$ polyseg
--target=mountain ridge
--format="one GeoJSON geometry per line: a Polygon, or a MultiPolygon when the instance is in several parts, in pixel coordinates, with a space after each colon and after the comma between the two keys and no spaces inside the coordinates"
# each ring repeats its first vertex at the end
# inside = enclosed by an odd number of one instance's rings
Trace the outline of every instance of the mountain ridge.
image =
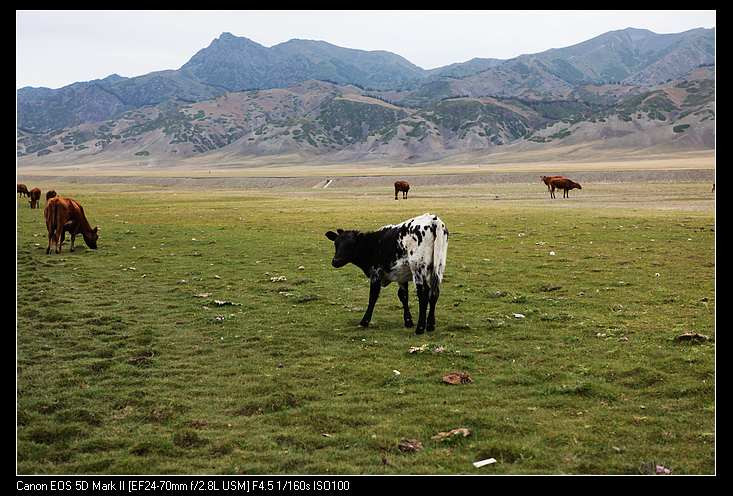
{"type": "Polygon", "coordinates": [[[681,33],[657,34],[644,29],[629,28],[608,32],[574,45],[503,60],[482,58],[426,70],[391,52],[343,48],[321,40],[292,39],[268,48],[252,40],[224,32],[177,69],[165,70],[130,78],[116,74],[86,82],[77,82],[59,89],[25,87],[18,90],[18,153],[23,161],[104,154],[130,149],[137,156],[189,156],[237,149],[231,153],[270,155],[285,152],[347,157],[384,156],[407,160],[429,160],[467,150],[487,150],[500,146],[535,146],[584,136],[588,139],[615,140],[634,132],[627,122],[649,121],[636,130],[642,134],[657,133],[656,128],[688,117],[693,106],[704,131],[663,132],[651,140],[689,141],[690,146],[712,146],[708,129],[714,118],[714,29],[699,28],[681,33]],[[597,129],[599,120],[616,126],[615,136],[605,136],[597,129]],[[220,114],[218,109],[239,102],[231,115],[220,114]],[[686,138],[697,132],[699,139],[686,138]]]}

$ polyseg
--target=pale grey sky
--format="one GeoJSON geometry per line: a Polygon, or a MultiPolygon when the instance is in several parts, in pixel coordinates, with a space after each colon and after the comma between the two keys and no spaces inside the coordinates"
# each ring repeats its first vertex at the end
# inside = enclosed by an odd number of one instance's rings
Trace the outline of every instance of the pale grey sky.
{"type": "Polygon", "coordinates": [[[384,11],[24,11],[16,11],[16,87],[37,86],[57,88],[76,82],[102,78],[114,73],[128,78],[159,70],[177,69],[224,31],[246,37],[267,47],[295,38],[322,40],[343,47],[367,50],[388,50],[425,69],[466,61],[475,57],[508,59],[519,55],[572,45],[609,31],[631,27],[646,29],[659,33],[674,33],[700,27],[715,27],[715,11],[384,11]]]}

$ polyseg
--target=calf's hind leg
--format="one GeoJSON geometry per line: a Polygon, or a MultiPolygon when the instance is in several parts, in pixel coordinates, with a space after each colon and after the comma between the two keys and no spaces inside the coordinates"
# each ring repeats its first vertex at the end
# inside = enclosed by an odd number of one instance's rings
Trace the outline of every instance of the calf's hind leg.
{"type": "Polygon", "coordinates": [[[60,253],[61,249],[65,236],[65,234],[64,229],[62,224],[59,224],[56,229],[55,235],[56,249],[56,254],[60,253]]]}
{"type": "Polygon", "coordinates": [[[51,229],[48,234],[48,244],[46,252],[46,254],[50,254],[52,244],[56,244],[54,236],[55,230],[51,229]]]}
{"type": "Polygon", "coordinates": [[[427,285],[420,283],[422,284],[416,284],[416,289],[418,297],[419,303],[419,312],[418,321],[416,329],[416,334],[422,334],[425,332],[426,324],[426,312],[428,304],[428,293],[429,291],[427,285]]]}
{"type": "Polygon", "coordinates": [[[429,309],[427,317],[427,325],[426,329],[429,333],[435,329],[435,308],[437,301],[439,297],[440,289],[439,284],[434,284],[432,288],[430,288],[429,293],[429,309]]]}
{"type": "Polygon", "coordinates": [[[398,290],[398,297],[401,302],[403,306],[403,313],[404,325],[409,328],[414,326],[409,308],[408,287],[408,283],[400,283],[398,290]]]}

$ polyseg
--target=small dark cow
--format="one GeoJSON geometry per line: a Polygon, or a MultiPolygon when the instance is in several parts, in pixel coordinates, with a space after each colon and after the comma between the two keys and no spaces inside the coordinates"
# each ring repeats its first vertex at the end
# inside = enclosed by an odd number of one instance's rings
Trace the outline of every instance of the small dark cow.
{"type": "Polygon", "coordinates": [[[395,191],[395,200],[398,200],[398,192],[402,191],[403,195],[403,199],[407,199],[407,193],[409,192],[410,186],[406,181],[397,181],[394,183],[395,191]]]}
{"type": "Polygon", "coordinates": [[[30,207],[31,209],[35,209],[38,208],[38,204],[41,196],[41,190],[38,188],[33,188],[29,193],[30,201],[29,199],[30,207]]]}
{"type": "Polygon", "coordinates": [[[565,178],[556,178],[550,180],[551,196],[553,198],[555,198],[555,189],[563,189],[563,198],[568,197],[569,199],[569,190],[576,189],[582,189],[581,185],[569,179],[565,178]]]}
{"type": "Polygon", "coordinates": [[[546,184],[549,193],[550,189],[550,181],[553,179],[563,179],[566,177],[559,175],[555,175],[557,176],[541,176],[541,181],[546,184]]]}
{"type": "Polygon", "coordinates": [[[435,309],[445,268],[449,234],[443,222],[437,216],[427,213],[396,225],[386,225],[373,232],[364,232],[338,229],[337,232],[329,231],[324,235],[335,243],[335,254],[332,260],[333,267],[339,268],[351,262],[361,269],[370,281],[370,289],[368,307],[360,323],[364,327],[368,327],[381,288],[395,281],[399,286],[397,294],[402,304],[404,324],[408,328],[414,326],[408,303],[408,284],[411,280],[415,283],[419,302],[419,315],[415,334],[422,334],[425,330],[429,332],[435,330],[435,309]]]}
{"type": "Polygon", "coordinates": [[[23,196],[24,195],[28,197],[29,195],[30,197],[29,192],[25,184],[19,183],[17,183],[17,190],[18,196],[19,198],[23,196]]]}
{"type": "Polygon", "coordinates": [[[75,238],[78,234],[82,235],[87,246],[92,249],[97,249],[98,231],[98,227],[91,228],[85,216],[84,211],[81,205],[73,199],[57,196],[52,198],[48,201],[44,210],[44,215],[48,233],[48,246],[45,254],[50,254],[52,242],[55,244],[55,252],[60,253],[62,245],[64,241],[66,232],[71,233],[71,246],[70,251],[74,252],[74,246],[75,238]]]}
{"type": "Polygon", "coordinates": [[[56,190],[49,190],[46,194],[46,202],[57,195],[58,194],[54,191],[56,190]]]}

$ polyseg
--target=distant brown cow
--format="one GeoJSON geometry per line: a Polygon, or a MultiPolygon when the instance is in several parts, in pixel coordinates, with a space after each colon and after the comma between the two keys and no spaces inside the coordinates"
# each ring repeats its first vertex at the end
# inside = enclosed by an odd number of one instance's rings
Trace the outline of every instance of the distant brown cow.
{"type": "Polygon", "coordinates": [[[554,191],[555,193],[555,189],[563,189],[563,198],[568,197],[569,199],[569,190],[576,189],[582,189],[581,185],[569,179],[565,178],[555,178],[550,180],[551,198],[555,198],[554,191]]]}
{"type": "Polygon", "coordinates": [[[57,196],[57,193],[54,191],[56,190],[49,190],[46,194],[46,201],[47,201],[56,196],[57,196]]]}
{"type": "Polygon", "coordinates": [[[41,190],[38,188],[33,188],[29,193],[30,200],[29,201],[31,210],[32,209],[38,208],[38,203],[40,199],[41,195],[41,190]]]}
{"type": "Polygon", "coordinates": [[[403,199],[407,199],[407,193],[409,192],[410,186],[406,181],[397,181],[394,183],[395,191],[395,200],[398,200],[398,192],[402,191],[403,195],[403,199]]]}
{"type": "Polygon", "coordinates": [[[541,176],[541,181],[545,183],[548,189],[548,193],[550,190],[550,180],[553,179],[565,179],[565,177],[560,175],[555,175],[557,176],[541,176]]]}
{"type": "Polygon", "coordinates": [[[29,193],[27,188],[25,184],[19,183],[17,183],[17,192],[20,198],[22,195],[29,196],[29,193]]]}
{"type": "Polygon", "coordinates": [[[52,243],[55,243],[55,252],[59,254],[67,231],[71,234],[71,246],[70,251],[74,252],[74,246],[75,238],[78,234],[82,235],[87,246],[92,249],[97,249],[98,231],[98,227],[92,228],[86,218],[82,206],[76,201],[72,199],[57,196],[52,198],[48,201],[44,210],[44,215],[48,233],[48,246],[45,254],[50,254],[52,243]]]}

